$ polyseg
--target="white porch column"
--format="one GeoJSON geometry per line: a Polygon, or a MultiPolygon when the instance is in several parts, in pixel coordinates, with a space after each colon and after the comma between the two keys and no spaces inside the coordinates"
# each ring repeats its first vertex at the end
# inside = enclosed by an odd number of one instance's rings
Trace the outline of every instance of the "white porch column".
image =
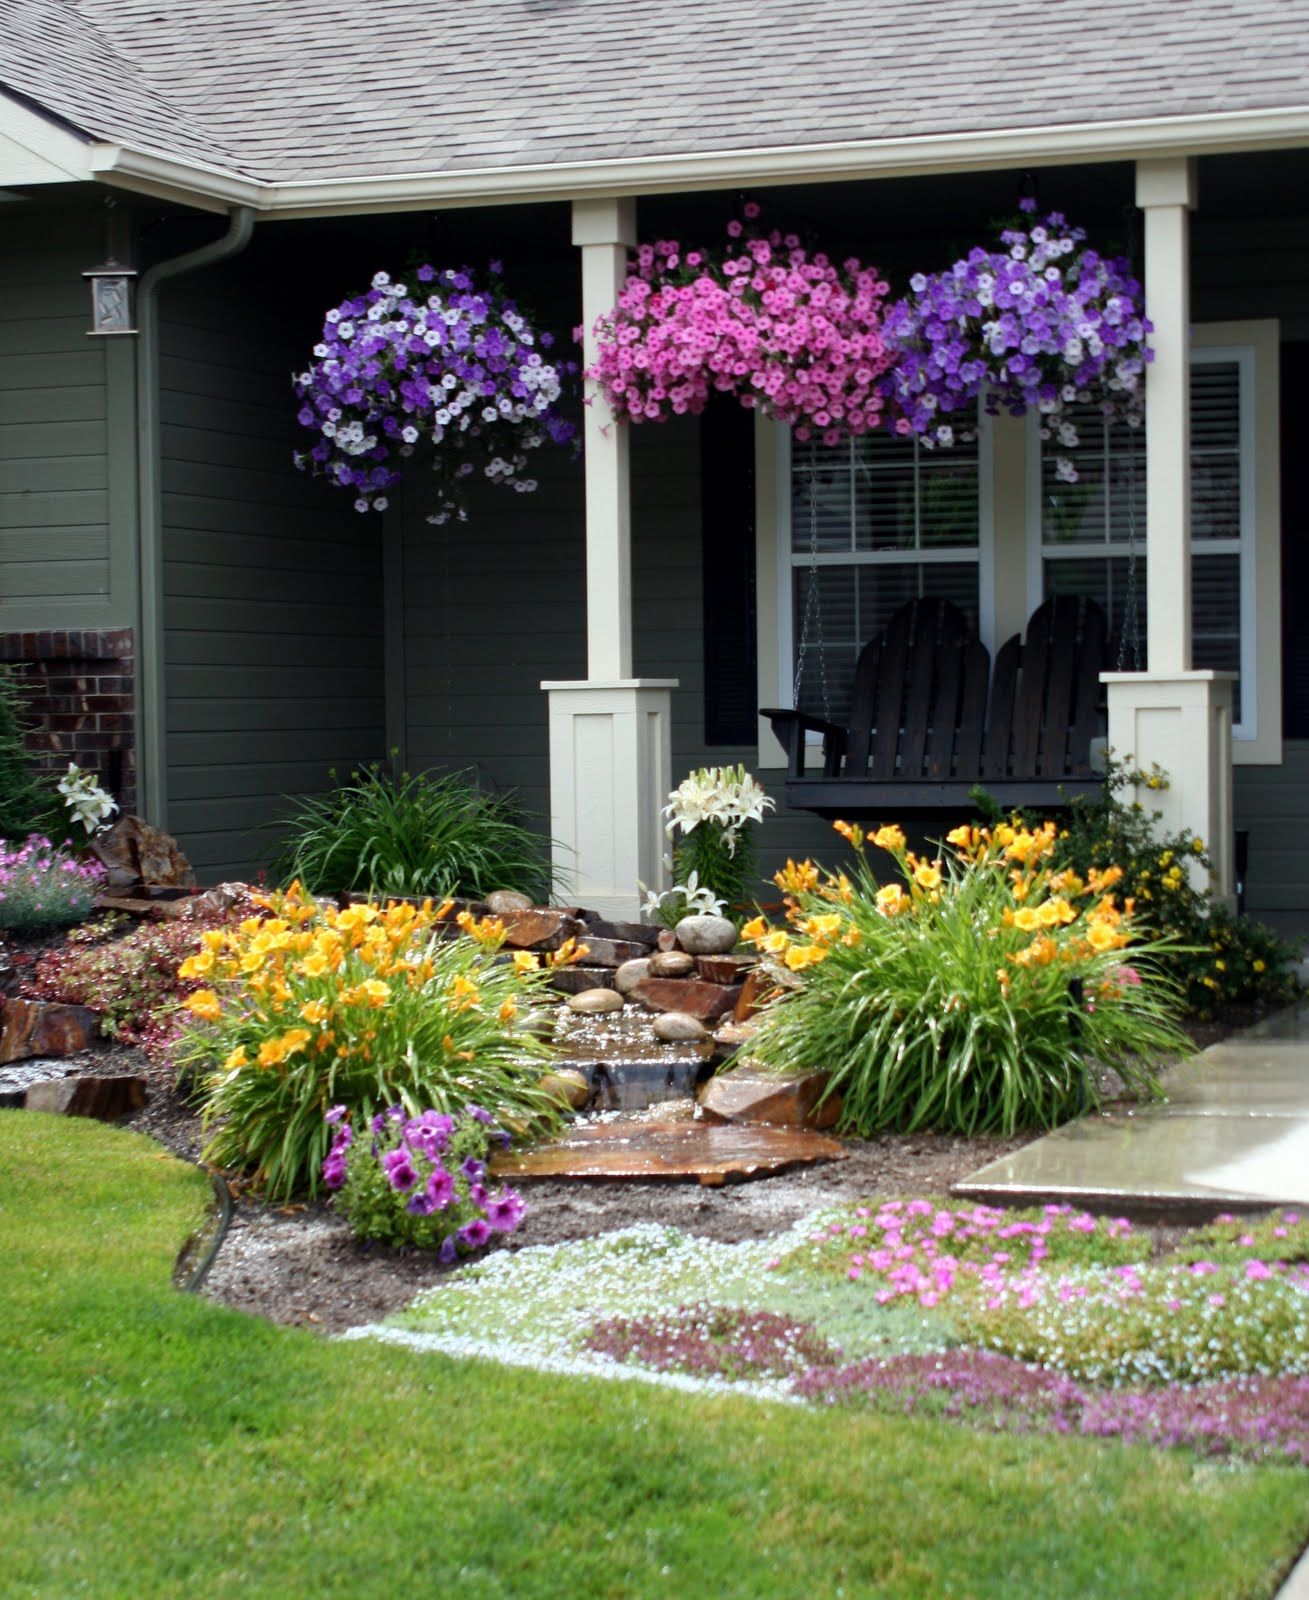
{"type": "Polygon", "coordinates": [[[1191,669],[1189,209],[1195,204],[1193,164],[1183,157],[1137,161],[1137,205],[1145,212],[1145,312],[1155,328],[1150,341],[1156,354],[1146,378],[1147,672],[1108,673],[1109,742],[1116,758],[1146,771],[1155,763],[1168,774],[1170,787],[1163,791],[1139,787],[1135,797],[1149,810],[1162,811],[1168,830],[1186,828],[1204,840],[1214,861],[1211,888],[1229,900],[1233,892],[1232,674],[1191,669]]]}
{"type": "MultiPolygon", "coordinates": [[[[584,416],[586,543],[587,677],[585,681],[542,683],[549,697],[551,821],[560,894],[612,918],[635,918],[640,904],[638,881],[652,888],[667,886],[661,809],[671,784],[671,692],[677,681],[633,678],[629,436],[627,425],[616,423],[595,385],[587,382],[584,416]]],[[[631,199],[573,201],[573,241],[581,250],[585,366],[596,360],[594,323],[615,304],[626,276],[627,251],[635,242],[635,205],[631,199]]]]}

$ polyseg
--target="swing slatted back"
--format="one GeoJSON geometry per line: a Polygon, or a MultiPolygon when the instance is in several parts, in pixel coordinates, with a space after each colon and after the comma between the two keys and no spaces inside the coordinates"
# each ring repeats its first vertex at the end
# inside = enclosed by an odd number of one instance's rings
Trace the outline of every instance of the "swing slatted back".
{"type": "Polygon", "coordinates": [[[897,609],[881,634],[865,645],[857,661],[849,727],[843,730],[796,711],[765,711],[789,752],[787,803],[831,817],[888,816],[892,811],[969,806],[968,790],[980,782],[1004,805],[1059,805],[1074,793],[1090,793],[1102,781],[1091,770],[1090,747],[1103,722],[1100,677],[1106,658],[1106,623],[1103,609],[1089,597],[1052,596],[1031,616],[1025,639],[1015,634],[998,650],[992,674],[989,654],[957,606],[939,597],[914,599],[897,609]],[[805,773],[805,729],[822,733],[824,748],[821,775],[805,773]]]}

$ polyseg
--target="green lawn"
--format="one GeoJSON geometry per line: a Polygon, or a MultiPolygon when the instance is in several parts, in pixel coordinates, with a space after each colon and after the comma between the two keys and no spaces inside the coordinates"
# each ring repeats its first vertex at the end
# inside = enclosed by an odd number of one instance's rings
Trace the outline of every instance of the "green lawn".
{"type": "Polygon", "coordinates": [[[276,1328],[172,1291],[171,1263],[207,1203],[207,1184],[144,1139],[87,1123],[0,1111],[0,1592],[6,1595],[394,1596],[410,1588],[526,1600],[597,1596],[960,1597],[1267,1597],[1309,1531],[1309,1472],[1217,1467],[1181,1455],[1093,1442],[980,1435],[946,1423],[807,1411],[735,1398],[709,1399],[599,1381],[560,1380],[276,1328]]]}

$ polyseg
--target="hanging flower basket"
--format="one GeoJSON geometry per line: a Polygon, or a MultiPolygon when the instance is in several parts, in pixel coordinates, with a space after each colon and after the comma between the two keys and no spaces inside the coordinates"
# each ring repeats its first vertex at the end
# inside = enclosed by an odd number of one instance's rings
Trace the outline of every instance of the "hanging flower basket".
{"type": "MultiPolygon", "coordinates": [[[[887,308],[884,330],[896,359],[882,387],[897,432],[919,436],[925,445],[950,445],[980,396],[992,415],[1002,407],[1017,416],[1034,409],[1041,416],[1041,436],[1067,452],[1079,443],[1067,412],[1072,405],[1096,404],[1105,416],[1136,427],[1143,417],[1145,367],[1154,355],[1146,342],[1152,326],[1143,315],[1142,291],[1126,259],[1107,259],[1086,246],[1086,233],[1057,212],[1002,231],[999,250],[976,248],[945,271],[911,278],[911,294],[887,308]]],[[[1076,469],[1068,455],[1055,456],[1059,477],[1076,482],[1076,469]]],[[[1035,201],[1025,200],[1020,207],[1028,218],[1035,212],[1035,201]]]]}
{"type": "Polygon", "coordinates": [[[531,453],[548,443],[566,444],[576,430],[557,410],[565,375],[576,370],[575,364],[548,361],[541,352],[553,343],[549,333],[538,334],[501,289],[493,262],[488,283],[480,286],[470,268],[438,270],[427,264],[414,268],[407,283],[378,271],[368,291],[329,309],[311,367],[294,378],[301,424],[318,435],[316,444],[295,456],[296,464],[354,493],[357,511],[385,510],[388,491],[401,480],[400,461],[413,455],[424,440],[435,446],[436,505],[428,521],[464,520],[467,481],[477,474],[526,494],[538,486],[527,470],[531,453]]]}
{"type": "Polygon", "coordinates": [[[596,380],[615,415],[633,422],[663,421],[674,415],[702,413],[712,392],[726,392],[792,426],[801,441],[819,435],[828,445],[879,426],[885,402],[880,382],[891,362],[882,334],[882,307],[889,288],[876,271],[851,258],[838,267],[821,253],[809,254],[796,235],[754,230],[760,207],[751,203],[744,208],[745,222],[732,221],[722,251],[686,250],[670,239],[640,246],[616,307],[597,322],[598,358],[586,375],[596,380]]]}

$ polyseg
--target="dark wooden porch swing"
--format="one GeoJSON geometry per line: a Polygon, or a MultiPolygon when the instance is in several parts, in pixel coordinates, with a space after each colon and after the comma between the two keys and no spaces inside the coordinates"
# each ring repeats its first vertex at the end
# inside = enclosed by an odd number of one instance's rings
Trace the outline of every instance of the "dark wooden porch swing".
{"type": "Polygon", "coordinates": [[[909,601],[892,615],[883,633],[864,646],[856,665],[849,725],[845,728],[800,710],[762,709],[787,753],[787,805],[833,818],[884,818],[911,810],[975,810],[968,791],[981,784],[1003,807],[1052,807],[1097,790],[1104,780],[1091,766],[1091,741],[1104,730],[1104,693],[1099,678],[1106,665],[1107,622],[1101,605],[1086,597],[1056,594],[1031,615],[1025,637],[1015,634],[997,651],[993,674],[987,648],[971,632],[964,614],[948,600],[923,597],[909,601]],[[821,770],[807,769],[808,735],[821,736],[821,770]]]}

